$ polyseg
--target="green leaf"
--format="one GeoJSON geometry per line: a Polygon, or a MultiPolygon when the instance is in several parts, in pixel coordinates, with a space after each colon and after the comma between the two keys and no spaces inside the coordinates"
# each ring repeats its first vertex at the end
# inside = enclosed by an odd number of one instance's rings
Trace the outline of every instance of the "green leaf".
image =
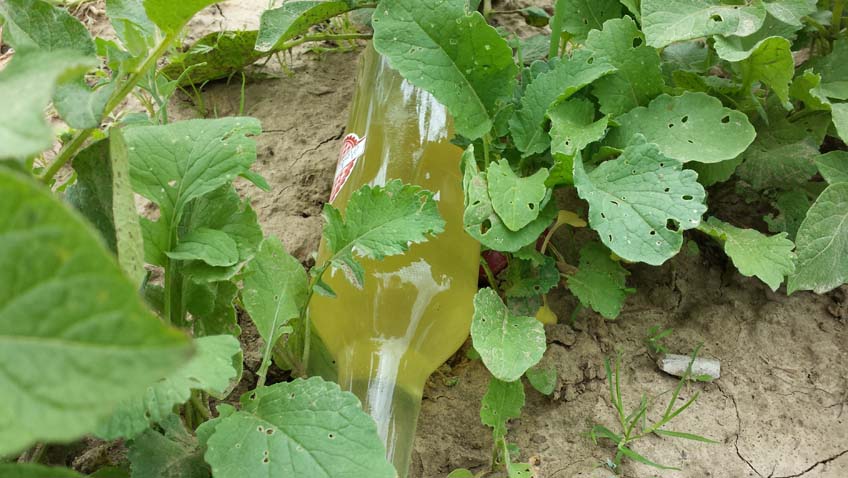
{"type": "Polygon", "coordinates": [[[635,461],[654,468],[666,470],[679,470],[679,468],[664,466],[651,461],[643,456],[628,448],[621,445],[618,449],[623,455],[635,461]]]}
{"type": "Polygon", "coordinates": [[[619,262],[612,260],[609,250],[601,244],[594,242],[590,242],[581,248],[578,271],[567,279],[569,289],[580,301],[584,307],[588,307],[609,319],[615,319],[619,314],[626,298],[630,291],[626,286],[626,278],[629,273],[619,262]]]}
{"type": "Polygon", "coordinates": [[[665,436],[684,439],[706,443],[720,443],[720,442],[713,440],[697,435],[689,433],[672,431],[668,430],[656,430],[653,432],[661,436],[665,436]]]}
{"type": "Polygon", "coordinates": [[[655,144],[631,144],[618,159],[604,162],[587,175],[580,160],[574,162],[574,179],[579,195],[589,203],[589,224],[598,232],[603,243],[624,260],[644,262],[654,265],[660,265],[679,251],[683,242],[682,231],[697,227],[706,208],[704,204],[705,192],[693,171],[683,169],[679,162],[663,156],[655,144]]]}
{"type": "Polygon", "coordinates": [[[721,182],[729,180],[734,174],[739,165],[742,163],[743,157],[741,155],[735,158],[715,163],[690,162],[684,166],[698,173],[698,180],[705,188],[721,182]]]}
{"type": "Polygon", "coordinates": [[[216,0],[182,0],[178,2],[174,2],[171,0],[144,0],[144,7],[150,20],[158,26],[161,30],[167,34],[177,34],[194,15],[203,9],[215,3],[216,0]]]}
{"type": "Polygon", "coordinates": [[[757,277],[765,283],[775,292],[786,276],[791,275],[795,270],[793,250],[795,246],[791,240],[787,239],[787,233],[782,233],[772,236],[767,236],[753,229],[741,229],[721,221],[714,217],[710,217],[703,228],[704,232],[718,239],[723,245],[725,252],[729,256],[740,273],[748,277],[757,277]]]}
{"type": "Polygon", "coordinates": [[[181,405],[189,400],[192,390],[204,391],[220,398],[230,388],[231,382],[237,378],[238,372],[233,365],[233,357],[241,353],[240,344],[235,337],[228,335],[195,338],[196,354],[188,363],[157,383],[147,388],[147,390],[120,404],[109,419],[103,423],[97,433],[99,437],[109,440],[120,438],[134,438],[154,424],[159,423],[172,414],[174,406],[181,405]]]}
{"type": "Polygon", "coordinates": [[[844,151],[832,151],[816,158],[816,164],[820,173],[828,183],[833,184],[844,182],[848,182],[848,152],[844,151]]]}
{"type": "Polygon", "coordinates": [[[544,128],[544,124],[549,108],[566,99],[581,89],[598,79],[616,70],[613,66],[585,50],[578,50],[571,58],[564,61],[554,60],[550,70],[540,74],[530,83],[521,99],[521,108],[515,111],[509,120],[510,130],[517,148],[526,156],[544,152],[550,144],[550,138],[544,128]]]}
{"type": "Polygon", "coordinates": [[[585,39],[590,30],[601,30],[605,21],[621,17],[621,3],[617,0],[558,0],[556,12],[563,12],[563,31],[568,33],[578,40],[585,39]]]}
{"type": "Polygon", "coordinates": [[[778,210],[780,214],[776,217],[766,216],[763,219],[768,225],[770,232],[786,232],[788,239],[794,241],[798,230],[808,211],[811,205],[811,201],[808,197],[806,192],[802,190],[790,190],[779,194],[774,205],[778,210]]]}
{"type": "Polygon", "coordinates": [[[475,310],[471,328],[471,335],[474,347],[479,353],[485,365],[495,378],[507,382],[516,381],[532,366],[539,362],[546,348],[545,334],[542,324],[533,317],[513,316],[495,291],[487,287],[477,293],[474,300],[475,310]]]}
{"type": "Polygon", "coordinates": [[[35,464],[0,464],[0,475],[4,478],[84,478],[84,476],[66,468],[51,467],[35,464]]]}
{"type": "Polygon", "coordinates": [[[84,25],[66,10],[52,5],[44,0],[4,0],[0,5],[0,17],[4,18],[3,27],[3,41],[19,52],[26,50],[39,50],[47,52],[59,51],[64,52],[73,51],[80,57],[93,57],[95,53],[95,47],[90,34],[84,25]]]}
{"type": "Polygon", "coordinates": [[[548,174],[547,169],[542,168],[529,177],[520,177],[515,174],[507,160],[503,159],[498,162],[490,164],[487,170],[487,175],[489,195],[492,199],[492,206],[507,228],[513,231],[518,231],[537,218],[541,209],[540,205],[549,193],[545,185],[548,174]]]}
{"type": "Polygon", "coordinates": [[[446,478],[475,478],[473,472],[469,470],[465,469],[457,469],[449,473],[446,478]]]}
{"type": "Polygon", "coordinates": [[[0,111],[0,160],[9,159],[24,158],[38,154],[51,146],[54,138],[53,129],[45,122],[44,111],[48,104],[57,85],[82,74],[95,65],[94,59],[80,55],[73,50],[47,52],[27,51],[15,54],[10,63],[0,73],[0,97],[4,98],[4,104],[0,111]]]}
{"type": "Polygon", "coordinates": [[[781,37],[770,37],[759,42],[751,50],[735,49],[730,42],[716,40],[716,50],[723,59],[734,62],[742,61],[743,78],[750,82],[761,81],[772,89],[781,101],[785,103],[789,101],[789,90],[794,74],[794,60],[792,54],[790,41],[781,37]]]}
{"type": "Polygon", "coordinates": [[[97,128],[102,123],[103,113],[108,102],[117,87],[117,82],[110,82],[94,90],[81,80],[62,84],[58,86],[54,95],[54,107],[69,126],[79,129],[97,128]]]}
{"type": "Polygon", "coordinates": [[[227,184],[190,202],[189,212],[183,222],[184,230],[192,231],[201,228],[207,228],[223,232],[234,241],[238,252],[238,263],[232,266],[222,267],[211,266],[201,261],[188,262],[184,268],[184,273],[196,282],[211,282],[231,279],[239,270],[241,263],[248,261],[254,256],[263,238],[263,234],[255,213],[251,207],[249,200],[242,200],[231,184],[227,184]]]}
{"type": "Polygon", "coordinates": [[[549,200],[544,204],[538,218],[518,231],[512,231],[506,227],[494,209],[489,195],[485,172],[479,172],[476,162],[473,145],[470,145],[463,154],[462,163],[464,172],[463,187],[465,194],[465,211],[463,219],[466,232],[490,249],[501,251],[514,252],[536,240],[539,236],[552,222],[557,213],[555,202],[549,200]]]}
{"type": "Polygon", "coordinates": [[[116,235],[113,214],[113,207],[112,162],[110,156],[110,145],[108,140],[102,140],[93,143],[78,153],[73,161],[72,166],[77,176],[76,181],[66,191],[65,199],[95,227],[111,251],[117,252],[116,235]]]}
{"type": "Polygon", "coordinates": [[[135,196],[130,183],[129,163],[127,146],[121,128],[113,127],[110,131],[110,137],[109,142],[111,163],[109,169],[111,170],[112,212],[115,228],[116,247],[119,264],[127,276],[134,280],[136,284],[140,284],[145,275],[143,238],[135,202],[135,196]]]}
{"type": "Polygon", "coordinates": [[[642,0],[641,5],[643,30],[647,38],[648,45],[661,48],[675,42],[714,35],[749,36],[760,28],[766,16],[766,11],[762,4],[758,2],[752,5],[741,5],[725,4],[720,0],[678,0],[671,2],[664,0],[642,0]]]}
{"type": "Polygon", "coordinates": [[[249,31],[224,31],[207,34],[196,41],[187,52],[169,57],[169,63],[160,71],[163,75],[178,82],[179,86],[201,85],[209,81],[228,78],[265,56],[265,54],[256,51],[254,47],[257,37],[257,30],[249,31]]]}
{"type": "Polygon", "coordinates": [[[848,103],[832,104],[832,120],[838,135],[843,141],[848,141],[848,103]]]}
{"type": "Polygon", "coordinates": [[[848,99],[848,39],[842,38],[834,41],[832,52],[826,56],[813,59],[810,63],[816,73],[820,74],[821,80],[820,91],[826,97],[840,100],[844,100],[848,99]]]}
{"type": "Polygon", "coordinates": [[[256,257],[245,267],[242,295],[244,306],[254,323],[267,346],[273,347],[281,335],[287,323],[292,319],[299,317],[301,310],[305,307],[307,298],[308,280],[305,270],[298,260],[288,254],[279,239],[272,236],[264,241],[256,257]]]}
{"type": "Polygon", "coordinates": [[[539,365],[532,367],[525,372],[526,377],[533,388],[544,395],[551,395],[555,389],[557,381],[557,370],[553,367],[542,367],[539,365]]]}
{"type": "Polygon", "coordinates": [[[507,469],[508,467],[508,478],[533,478],[534,476],[532,467],[526,463],[509,463],[507,469]]]}
{"type": "Polygon", "coordinates": [[[830,110],[831,106],[830,102],[824,95],[820,88],[821,80],[821,76],[811,70],[806,70],[805,72],[796,76],[790,86],[790,98],[804,102],[804,107],[813,110],[830,110]]]}
{"type": "Polygon", "coordinates": [[[644,135],[648,142],[655,143],[663,155],[684,163],[692,161],[707,163],[715,163],[735,158],[744,152],[756,137],[756,132],[744,113],[724,107],[718,99],[703,93],[686,92],[680,96],[661,95],[652,101],[649,106],[636,108],[618,118],[619,128],[613,129],[608,136],[608,143],[613,146],[623,148],[638,134],[644,135]]]}
{"type": "Polygon", "coordinates": [[[239,258],[238,250],[235,241],[222,231],[204,228],[200,228],[189,232],[186,236],[182,237],[174,249],[165,253],[169,258],[177,260],[200,260],[212,266],[230,266],[235,264],[239,258]]]}
{"type": "Polygon", "coordinates": [[[590,144],[603,138],[607,129],[609,118],[606,116],[594,122],[595,112],[594,105],[588,100],[584,98],[575,98],[557,105],[548,112],[552,123],[550,135],[552,139],[551,150],[552,154],[561,154],[569,156],[573,156],[590,144]]]}
{"type": "Polygon", "coordinates": [[[483,136],[491,130],[494,118],[500,107],[512,97],[518,71],[513,59],[511,48],[493,27],[489,26],[479,12],[466,12],[466,2],[461,0],[383,0],[373,15],[374,47],[412,84],[432,93],[435,98],[447,107],[454,119],[457,133],[472,140],[483,136]]]}
{"type": "Polygon", "coordinates": [[[200,283],[189,281],[186,287],[186,303],[187,309],[192,315],[194,319],[192,325],[196,336],[208,336],[229,334],[237,337],[241,334],[241,329],[238,324],[234,302],[238,289],[236,285],[229,281],[224,281],[205,283],[200,283]]]}
{"type": "Polygon", "coordinates": [[[520,380],[505,382],[492,377],[489,383],[487,391],[482,400],[480,414],[481,422],[485,425],[493,428],[493,432],[496,437],[503,437],[506,433],[506,424],[509,419],[519,418],[525,403],[525,394],[523,385],[520,380]]]}
{"type": "Polygon", "coordinates": [[[553,288],[557,286],[560,280],[560,274],[554,259],[548,256],[541,256],[542,260],[541,264],[537,264],[531,260],[526,260],[516,257],[510,263],[506,273],[507,282],[504,292],[507,297],[532,297],[547,293],[553,288]]]}
{"type": "Polygon", "coordinates": [[[836,183],[825,189],[809,210],[806,218],[801,225],[796,238],[797,261],[795,274],[789,277],[786,291],[790,294],[798,290],[811,290],[821,294],[840,286],[848,280],[848,183],[836,183]]]}
{"type": "Polygon", "coordinates": [[[635,107],[645,105],[653,98],[663,91],[664,83],[661,70],[659,53],[653,48],[644,45],[644,37],[633,20],[629,17],[605,21],[603,31],[590,31],[585,45],[586,49],[592,52],[597,59],[606,61],[618,69],[615,73],[596,82],[591,93],[600,100],[602,114],[620,115],[635,107]]]}
{"type": "Polygon", "coordinates": [[[385,257],[404,253],[412,243],[420,243],[426,241],[428,237],[443,232],[445,223],[439,214],[437,203],[433,198],[433,193],[413,185],[405,185],[399,180],[391,180],[384,186],[363,186],[350,196],[343,219],[340,211],[327,202],[323,213],[326,223],[323,233],[330,251],[333,255],[333,266],[353,273],[356,285],[361,285],[364,277],[364,272],[354,257],[354,251],[358,256],[379,260],[385,257]]]}
{"type": "Polygon", "coordinates": [[[187,356],[188,342],[181,332],[166,327],[145,308],[134,285],[127,281],[114,259],[82,218],[69,212],[47,191],[16,175],[0,172],[0,196],[5,200],[0,216],[0,283],[5,284],[0,293],[0,361],[6,365],[0,372],[0,436],[0,455],[12,454],[37,441],[69,441],[93,430],[117,403],[142,392],[149,384],[174,370],[187,356]]]}
{"type": "Polygon", "coordinates": [[[155,38],[156,27],[148,17],[144,7],[143,0],[106,0],[106,12],[118,37],[133,54],[142,55],[152,46],[155,38]]]}
{"type": "Polygon", "coordinates": [[[212,467],[215,478],[242,478],[246,476],[260,476],[270,478],[298,476],[314,478],[394,478],[397,472],[385,459],[385,449],[378,435],[374,421],[360,409],[359,401],[353,394],[341,391],[336,384],[313,377],[260,388],[242,398],[243,409],[220,421],[208,441],[205,459],[212,467]]]}
{"type": "Polygon", "coordinates": [[[817,9],[817,0],[765,0],[764,5],[769,14],[781,22],[790,25],[800,28],[805,25],[802,20],[804,16],[813,15],[817,9]]]}
{"type": "Polygon", "coordinates": [[[815,160],[819,155],[820,136],[817,130],[825,131],[829,116],[824,112],[810,115],[796,122],[791,122],[782,115],[777,117],[770,113],[768,125],[763,120],[757,124],[757,138],[743,155],[744,161],[737,169],[737,175],[757,189],[779,188],[790,189],[806,182],[817,172],[815,160]]]}
{"type": "Polygon", "coordinates": [[[211,476],[209,468],[204,461],[201,450],[196,438],[186,431],[179,417],[172,414],[164,422],[165,434],[152,430],[147,430],[133,440],[129,448],[128,457],[131,463],[132,478],[207,478],[211,476]]]}
{"type": "Polygon", "coordinates": [[[351,10],[352,6],[349,1],[291,1],[284,4],[280,7],[264,11],[261,16],[260,25],[255,47],[259,52],[269,52],[288,40],[305,33],[313,26],[321,23],[333,17],[351,10]]]}

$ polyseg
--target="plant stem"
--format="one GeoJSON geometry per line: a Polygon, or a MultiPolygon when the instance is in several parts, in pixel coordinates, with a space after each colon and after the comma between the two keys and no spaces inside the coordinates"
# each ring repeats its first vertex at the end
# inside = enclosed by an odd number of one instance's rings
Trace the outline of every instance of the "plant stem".
{"type": "Polygon", "coordinates": [[[491,0],[483,0],[483,15],[487,22],[488,21],[493,11],[492,2],[491,0]]]}
{"type": "Polygon", "coordinates": [[[562,12],[556,11],[550,22],[551,36],[548,57],[552,59],[559,56],[560,47],[562,32],[562,23],[563,19],[561,14],[562,12]]]}
{"type": "Polygon", "coordinates": [[[211,413],[208,408],[208,404],[201,401],[199,396],[192,392],[191,398],[191,402],[194,406],[195,409],[203,419],[203,421],[209,420],[211,417],[211,413]]]}
{"type": "MultiPolygon", "coordinates": [[[[143,78],[165,53],[176,38],[178,34],[168,34],[159,44],[155,50],[149,55],[139,69],[125,80],[122,85],[111,97],[104,109],[101,120],[109,116],[124,100],[134,89],[139,81],[143,78]]],[[[54,161],[49,167],[41,179],[43,183],[49,184],[58,171],[72,158],[97,128],[91,128],[77,132],[73,139],[64,146],[54,161]]]]}
{"type": "Polygon", "coordinates": [[[833,6],[831,23],[832,33],[834,37],[838,36],[841,30],[841,23],[843,12],[844,4],[844,0],[834,0],[833,6]]]}
{"type": "Polygon", "coordinates": [[[489,134],[487,133],[482,139],[484,154],[485,163],[487,170],[490,163],[490,143],[491,139],[489,134]]]}
{"type": "Polygon", "coordinates": [[[486,259],[481,256],[480,261],[481,266],[483,269],[488,281],[490,285],[495,291],[499,293],[498,286],[495,278],[493,273],[486,260],[486,259]]]}

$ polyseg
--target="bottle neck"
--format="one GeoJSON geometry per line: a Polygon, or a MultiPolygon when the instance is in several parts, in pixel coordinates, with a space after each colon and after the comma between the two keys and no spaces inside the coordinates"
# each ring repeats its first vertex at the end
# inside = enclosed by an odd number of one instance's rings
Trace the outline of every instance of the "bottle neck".
{"type": "Polygon", "coordinates": [[[363,408],[376,422],[378,433],[386,446],[387,458],[396,468],[399,478],[405,478],[408,474],[423,390],[427,376],[423,376],[410,362],[406,348],[390,341],[376,346],[374,342],[360,347],[354,345],[345,349],[338,357],[338,382],[342,388],[355,394],[362,402],[363,408]]]}

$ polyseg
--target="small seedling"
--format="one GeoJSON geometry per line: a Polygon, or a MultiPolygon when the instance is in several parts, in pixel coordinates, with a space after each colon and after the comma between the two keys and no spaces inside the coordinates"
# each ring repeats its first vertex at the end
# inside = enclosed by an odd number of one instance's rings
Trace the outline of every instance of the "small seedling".
{"type": "Polygon", "coordinates": [[[648,413],[651,404],[663,394],[651,398],[643,394],[638,406],[626,415],[621,390],[621,356],[616,355],[613,369],[608,357],[604,362],[609,384],[610,399],[618,415],[620,430],[619,434],[602,425],[594,425],[589,434],[596,445],[600,439],[607,439],[616,444],[616,452],[614,458],[606,461],[606,466],[616,474],[620,474],[621,464],[624,457],[655,468],[666,470],[679,470],[679,468],[662,465],[655,462],[634,451],[632,447],[633,443],[652,434],[664,437],[680,438],[707,443],[717,443],[710,439],[694,434],[662,429],[669,423],[693,404],[699,396],[698,391],[682,405],[675,409],[676,401],[684,385],[689,379],[692,364],[697,356],[698,348],[692,354],[687,374],[678,383],[671,395],[661,417],[649,424],[648,413]]]}
{"type": "Polygon", "coordinates": [[[659,326],[656,325],[649,328],[645,340],[646,346],[651,353],[656,355],[668,353],[668,348],[661,342],[673,333],[673,329],[663,329],[659,326]]]}

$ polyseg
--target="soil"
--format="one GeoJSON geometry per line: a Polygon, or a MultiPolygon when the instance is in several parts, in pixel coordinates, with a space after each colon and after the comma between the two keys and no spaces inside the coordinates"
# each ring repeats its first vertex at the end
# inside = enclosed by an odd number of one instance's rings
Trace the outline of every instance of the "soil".
{"type": "MultiPolygon", "coordinates": [[[[683,469],[660,472],[630,460],[621,471],[626,477],[772,477],[843,478],[848,476],[848,365],[847,288],[828,295],[774,293],[757,281],[738,274],[719,249],[695,233],[692,246],[660,268],[632,264],[628,284],[636,289],[617,321],[606,321],[585,309],[575,313],[576,301],[560,288],[550,302],[561,323],[546,327],[549,345],[543,363],[556,368],[559,377],[555,393],[549,398],[526,386],[527,403],[521,419],[510,422],[509,439],[521,448],[520,458],[536,464],[538,478],[607,477],[613,474],[602,466],[616,451],[605,441],[595,446],[587,433],[593,424],[604,424],[615,431],[616,416],[610,404],[603,364],[604,358],[621,352],[623,368],[622,387],[627,407],[636,406],[644,393],[653,397],[674,388],[677,380],[660,372],[645,346],[646,331],[653,326],[675,330],[666,342],[670,352],[686,354],[702,343],[701,355],[721,359],[722,377],[713,383],[686,385],[677,402],[681,404],[695,393],[701,394],[696,403],[667,429],[700,434],[719,443],[709,444],[651,436],[633,445],[636,450],[656,462],[683,469]]],[[[358,51],[314,54],[302,47],[293,52],[288,74],[270,64],[271,79],[247,78],[243,114],[260,118],[265,132],[258,137],[259,157],[255,169],[266,177],[273,190],[267,194],[247,184],[239,187],[252,201],[267,234],[278,235],[291,253],[307,264],[320,239],[321,207],[328,196],[354,85],[358,51]]],[[[491,433],[479,421],[479,400],[485,392],[489,376],[479,361],[469,361],[462,351],[432,376],[426,390],[413,457],[412,478],[442,478],[455,468],[486,469],[491,457],[491,433]]],[[[190,37],[225,28],[255,28],[268,0],[240,0],[211,7],[193,22],[190,37]]],[[[237,114],[242,96],[241,80],[209,84],[202,92],[208,116],[237,114]]],[[[197,117],[198,111],[187,97],[177,97],[170,110],[173,118],[197,117]]],[[[507,27],[520,29],[523,35],[536,32],[512,14],[501,19],[507,27]]],[[[555,238],[562,251],[575,250],[568,236],[555,238]]],[[[503,8],[551,4],[537,0],[533,2],[511,2],[503,8]]],[[[94,12],[93,31],[109,34],[94,12]]],[[[651,419],[662,413],[662,402],[649,413],[651,419]]],[[[260,342],[247,337],[246,347],[258,348],[260,342]]]]}

